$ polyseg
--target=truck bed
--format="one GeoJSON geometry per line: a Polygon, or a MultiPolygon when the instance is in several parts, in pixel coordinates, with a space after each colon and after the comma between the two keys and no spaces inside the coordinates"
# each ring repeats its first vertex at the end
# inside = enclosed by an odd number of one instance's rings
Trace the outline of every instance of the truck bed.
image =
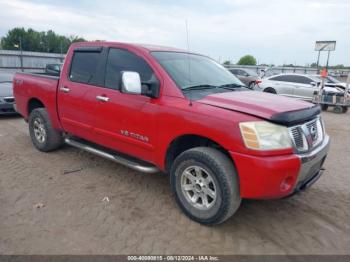
{"type": "Polygon", "coordinates": [[[58,120],[57,107],[56,95],[59,82],[59,77],[44,74],[24,73],[16,73],[13,80],[13,84],[16,107],[17,112],[23,116],[27,121],[32,107],[39,103],[43,104],[47,109],[51,119],[52,123],[55,128],[61,128],[58,120]]]}

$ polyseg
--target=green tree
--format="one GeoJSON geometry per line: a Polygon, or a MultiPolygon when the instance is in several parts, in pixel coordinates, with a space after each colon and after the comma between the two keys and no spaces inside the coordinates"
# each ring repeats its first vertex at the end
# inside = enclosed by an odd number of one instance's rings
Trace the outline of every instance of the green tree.
{"type": "Polygon", "coordinates": [[[242,57],[241,57],[237,64],[240,65],[257,65],[257,60],[251,55],[246,55],[242,57]]]}
{"type": "Polygon", "coordinates": [[[23,28],[13,28],[7,32],[6,36],[1,38],[1,45],[3,49],[14,50],[18,50],[21,46],[23,51],[51,52],[49,53],[66,53],[71,43],[81,41],[87,41],[81,37],[75,36],[69,36],[69,37],[56,34],[54,31],[50,30],[46,32],[39,32],[34,30],[30,28],[27,30],[23,28]]]}
{"type": "Polygon", "coordinates": [[[227,60],[223,62],[223,65],[229,66],[231,63],[229,60],[227,60]]]}
{"type": "Polygon", "coordinates": [[[342,64],[339,64],[334,66],[331,68],[338,69],[343,69],[346,67],[342,64]]]}

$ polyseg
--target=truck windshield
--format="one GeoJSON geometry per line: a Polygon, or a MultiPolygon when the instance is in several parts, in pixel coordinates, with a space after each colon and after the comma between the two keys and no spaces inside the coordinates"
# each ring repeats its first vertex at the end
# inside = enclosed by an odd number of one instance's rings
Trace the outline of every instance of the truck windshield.
{"type": "Polygon", "coordinates": [[[179,87],[183,90],[190,90],[188,89],[197,90],[226,86],[237,87],[241,87],[245,85],[225,68],[213,60],[204,56],[188,53],[172,52],[156,51],[151,53],[153,56],[167,72],[179,87]]]}

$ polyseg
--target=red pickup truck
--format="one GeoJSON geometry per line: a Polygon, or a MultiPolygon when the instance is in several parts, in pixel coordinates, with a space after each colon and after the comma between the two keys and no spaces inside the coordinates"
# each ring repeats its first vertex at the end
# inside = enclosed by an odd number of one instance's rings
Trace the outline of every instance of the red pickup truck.
{"type": "Polygon", "coordinates": [[[111,42],[85,42],[74,44],[70,47],[59,77],[35,74],[17,73],[14,79],[14,93],[17,110],[29,124],[30,135],[35,148],[45,152],[55,150],[65,143],[120,163],[136,170],[148,173],[160,171],[170,176],[170,182],[176,201],[185,214],[195,221],[205,224],[219,224],[234,214],[240,205],[242,198],[266,199],[286,197],[307,188],[321,176],[329,145],[329,138],[326,134],[319,107],[309,103],[265,93],[250,91],[231,73],[213,60],[205,56],[172,48],[111,42]]]}

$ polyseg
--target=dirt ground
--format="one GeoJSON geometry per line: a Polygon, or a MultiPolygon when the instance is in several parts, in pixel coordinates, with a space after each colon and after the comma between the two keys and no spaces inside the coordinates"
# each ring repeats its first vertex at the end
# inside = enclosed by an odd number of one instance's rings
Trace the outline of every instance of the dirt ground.
{"type": "Polygon", "coordinates": [[[215,227],[206,227],[193,222],[184,216],[176,205],[171,193],[167,177],[161,174],[151,175],[138,173],[122,166],[68,146],[51,153],[41,153],[33,147],[28,135],[27,125],[20,117],[0,117],[0,254],[208,254],[350,254],[350,113],[339,115],[327,111],[324,116],[328,132],[332,140],[330,153],[325,165],[326,171],[323,177],[307,191],[288,199],[269,201],[245,200],[236,215],[223,224],[215,227]],[[65,171],[80,170],[65,175],[65,171]],[[109,197],[109,202],[102,200],[109,197]]]}

